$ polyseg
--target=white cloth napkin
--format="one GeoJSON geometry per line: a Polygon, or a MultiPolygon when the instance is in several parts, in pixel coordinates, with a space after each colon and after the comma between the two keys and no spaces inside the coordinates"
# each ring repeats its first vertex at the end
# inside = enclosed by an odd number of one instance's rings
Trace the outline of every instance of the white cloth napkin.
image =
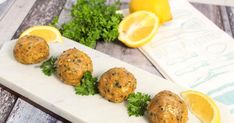
{"type": "Polygon", "coordinates": [[[173,17],[173,20],[163,25],[159,29],[158,34],[154,37],[152,41],[140,49],[152,62],[162,72],[165,77],[180,85],[185,87],[190,88],[201,91],[205,93],[211,97],[218,103],[225,106],[230,112],[234,117],[234,40],[214,24],[191,5],[185,0],[170,0],[173,17]]]}

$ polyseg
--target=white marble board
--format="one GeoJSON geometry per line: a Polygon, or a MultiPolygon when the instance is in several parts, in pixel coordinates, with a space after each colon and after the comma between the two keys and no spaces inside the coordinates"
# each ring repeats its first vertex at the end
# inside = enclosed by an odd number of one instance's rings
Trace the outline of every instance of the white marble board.
{"type": "MultiPolygon", "coordinates": [[[[75,123],[141,123],[148,122],[146,117],[129,117],[127,113],[126,104],[124,103],[116,104],[109,102],[98,95],[92,96],[82,96],[76,95],[73,87],[64,84],[60,81],[54,76],[49,77],[44,75],[39,68],[38,69],[39,64],[35,65],[24,65],[19,63],[14,59],[12,51],[16,41],[12,41],[4,44],[0,52],[0,83],[9,88],[28,98],[42,106],[67,119],[75,123]]],[[[94,75],[99,76],[107,70],[113,67],[124,67],[128,70],[134,74],[138,82],[136,91],[148,93],[153,96],[160,91],[165,89],[170,90],[178,94],[182,91],[184,91],[184,89],[171,82],[156,76],[133,66],[116,59],[104,54],[97,51],[84,46],[71,40],[64,38],[64,43],[56,43],[50,44],[50,52],[52,56],[57,56],[63,51],[67,49],[75,47],[83,51],[89,55],[93,61],[94,67],[94,75]]],[[[195,123],[200,121],[197,118],[189,113],[189,123],[195,123]]]]}

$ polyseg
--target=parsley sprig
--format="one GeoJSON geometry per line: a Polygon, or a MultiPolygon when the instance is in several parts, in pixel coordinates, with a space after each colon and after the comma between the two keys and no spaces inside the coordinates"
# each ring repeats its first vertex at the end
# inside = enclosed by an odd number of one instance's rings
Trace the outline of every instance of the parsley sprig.
{"type": "Polygon", "coordinates": [[[93,77],[91,73],[92,72],[87,71],[86,73],[85,71],[83,78],[82,77],[80,85],[75,86],[75,88],[76,94],[81,95],[87,95],[85,96],[89,95],[93,95],[98,93],[97,84],[97,77],[93,77]]]}
{"type": "MultiPolygon", "coordinates": [[[[118,10],[120,4],[119,3],[121,2],[117,2],[111,5],[106,5],[106,0],[77,0],[75,5],[72,6],[71,13],[72,19],[66,23],[65,23],[61,26],[60,31],[62,35],[66,37],[81,43],[92,48],[96,47],[96,41],[104,40],[105,42],[109,42],[113,41],[117,38],[118,34],[118,26],[121,21],[123,16],[115,12],[118,10]]],[[[53,25],[55,25],[54,22],[53,25]]]]}
{"type": "Polygon", "coordinates": [[[51,56],[53,57],[51,57],[46,61],[44,61],[40,67],[41,68],[43,73],[48,76],[50,76],[54,73],[56,72],[56,68],[55,63],[57,59],[58,58],[51,56]]]}
{"type": "Polygon", "coordinates": [[[147,108],[147,106],[150,100],[151,100],[150,95],[139,92],[135,93],[133,93],[128,96],[127,103],[127,107],[129,116],[134,116],[138,117],[139,116],[143,116],[147,108]]]}
{"type": "MultiPolygon", "coordinates": [[[[147,106],[150,100],[151,100],[150,95],[144,93],[138,92],[137,93],[133,93],[128,96],[127,101],[127,108],[129,116],[137,116],[135,117],[143,116],[147,108],[147,106]]],[[[75,86],[75,90],[76,94],[84,96],[93,95],[97,94],[98,92],[98,82],[97,77],[93,77],[91,72],[87,71],[88,72],[85,72],[81,80],[81,81],[80,85],[75,86]]],[[[57,58],[55,57],[51,57],[51,58],[44,62],[42,64],[40,67],[45,75],[49,76],[56,72],[55,61],[56,63],[57,58]]]]}

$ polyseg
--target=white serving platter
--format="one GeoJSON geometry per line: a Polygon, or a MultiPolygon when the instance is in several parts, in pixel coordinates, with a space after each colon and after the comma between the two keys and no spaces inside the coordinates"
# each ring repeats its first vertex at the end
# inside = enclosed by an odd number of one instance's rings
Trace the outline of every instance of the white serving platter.
{"type": "MultiPolygon", "coordinates": [[[[0,84],[1,84],[32,100],[33,101],[57,114],[67,119],[72,122],[77,123],[146,123],[148,122],[146,117],[128,117],[126,105],[127,104],[123,103],[117,104],[109,102],[101,97],[100,95],[90,96],[82,96],[76,95],[73,86],[65,85],[54,76],[49,77],[44,75],[41,71],[39,67],[40,64],[32,65],[24,65],[19,63],[14,59],[13,52],[13,48],[15,44],[15,40],[4,43],[0,51],[0,84]]],[[[125,67],[129,71],[133,73],[136,78],[138,82],[136,91],[144,92],[150,94],[152,97],[160,91],[165,90],[169,90],[174,92],[178,94],[185,89],[169,81],[142,70],[131,65],[123,62],[110,56],[104,54],[93,49],[87,47],[68,39],[64,38],[64,43],[54,43],[50,44],[50,54],[53,56],[57,56],[65,50],[75,47],[79,49],[88,54],[91,58],[93,62],[94,72],[93,71],[94,76],[99,76],[103,73],[109,69],[113,67],[125,67]]],[[[194,123],[201,122],[194,116],[189,113],[189,119],[188,123],[194,123]]]]}

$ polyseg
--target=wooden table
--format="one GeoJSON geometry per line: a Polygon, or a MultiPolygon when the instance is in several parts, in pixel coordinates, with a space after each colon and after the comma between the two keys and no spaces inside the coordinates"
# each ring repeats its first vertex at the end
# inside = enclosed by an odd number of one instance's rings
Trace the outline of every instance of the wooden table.
{"type": "MultiPolygon", "coordinates": [[[[56,116],[56,112],[51,112],[37,104],[7,88],[0,84],[0,123],[6,123],[4,122],[13,123],[45,123],[66,122],[70,122],[65,119],[57,115],[56,116]]],[[[59,16],[62,11],[68,11],[71,6],[71,0],[36,0],[17,30],[14,31],[14,36],[11,38],[13,39],[17,38],[22,31],[31,26],[36,25],[45,25],[51,22],[54,16],[59,16]]],[[[133,49],[125,47],[124,45],[118,42],[113,43],[109,43],[99,42],[97,45],[96,50],[103,52],[117,58],[134,65],[143,69],[159,76],[163,76],[160,73],[138,49],[133,49]]],[[[233,37],[234,35],[234,7],[217,6],[213,5],[198,4],[192,3],[194,6],[210,19],[220,28],[233,37]]],[[[121,8],[127,8],[127,3],[123,3],[121,8]]],[[[17,7],[24,7],[23,5],[17,7]]],[[[109,0],[110,2],[114,0],[109,0]]]]}

